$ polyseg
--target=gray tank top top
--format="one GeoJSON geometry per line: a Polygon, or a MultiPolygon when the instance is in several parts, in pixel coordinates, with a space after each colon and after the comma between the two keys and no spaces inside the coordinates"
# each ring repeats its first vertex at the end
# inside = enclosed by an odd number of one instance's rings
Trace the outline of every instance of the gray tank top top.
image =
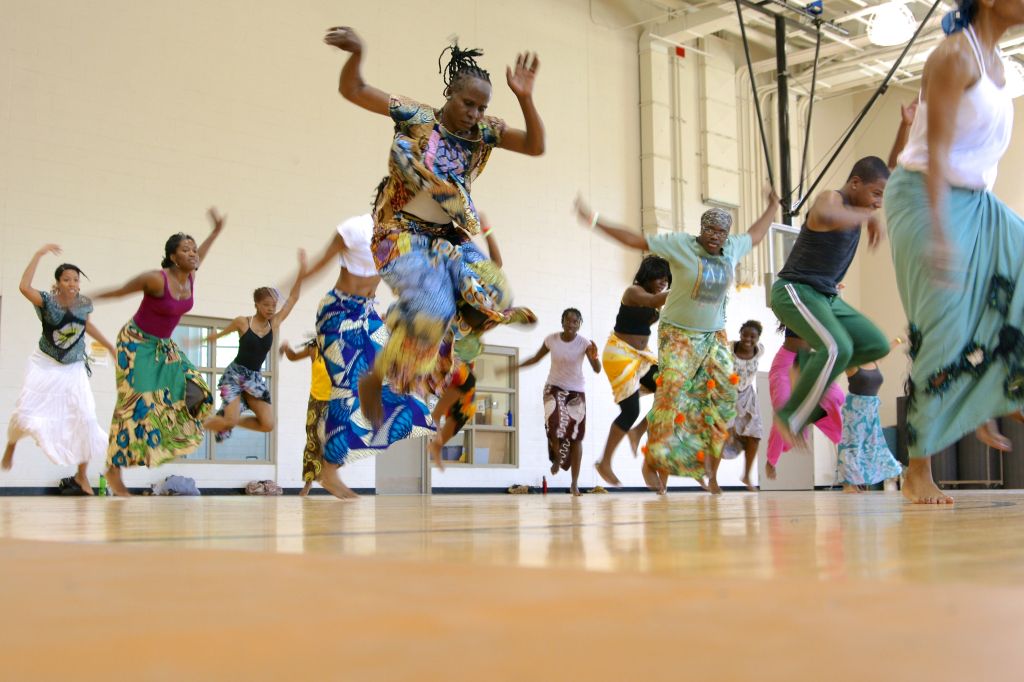
{"type": "Polygon", "coordinates": [[[856,373],[848,377],[849,394],[864,396],[877,396],[884,380],[881,372],[879,368],[872,369],[860,368],[856,373]]]}
{"type": "Polygon", "coordinates": [[[784,266],[777,276],[788,281],[805,284],[826,295],[833,296],[838,293],[838,285],[843,279],[856,253],[861,233],[860,229],[821,232],[813,231],[803,226],[784,266]]]}

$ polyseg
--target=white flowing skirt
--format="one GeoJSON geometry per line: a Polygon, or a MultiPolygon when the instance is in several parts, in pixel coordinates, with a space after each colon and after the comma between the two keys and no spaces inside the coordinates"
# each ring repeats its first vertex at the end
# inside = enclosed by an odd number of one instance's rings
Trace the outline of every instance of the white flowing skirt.
{"type": "Polygon", "coordinates": [[[13,442],[29,435],[52,462],[59,465],[77,465],[95,458],[106,459],[108,435],[99,425],[95,413],[95,404],[84,362],[62,364],[37,349],[28,359],[25,380],[14,412],[11,416],[8,429],[8,441],[13,442]]]}

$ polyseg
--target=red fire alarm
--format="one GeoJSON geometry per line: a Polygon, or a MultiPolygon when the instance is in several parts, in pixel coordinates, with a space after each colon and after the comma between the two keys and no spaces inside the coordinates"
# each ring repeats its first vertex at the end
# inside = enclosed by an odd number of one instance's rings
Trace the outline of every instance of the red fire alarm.
{"type": "Polygon", "coordinates": [[[686,54],[685,48],[680,46],[676,46],[675,51],[677,56],[683,58],[685,58],[686,54]]]}

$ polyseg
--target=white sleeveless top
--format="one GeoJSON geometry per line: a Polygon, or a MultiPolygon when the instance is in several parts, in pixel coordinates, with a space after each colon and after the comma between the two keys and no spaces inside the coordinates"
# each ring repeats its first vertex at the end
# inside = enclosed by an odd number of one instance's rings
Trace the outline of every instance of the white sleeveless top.
{"type": "Polygon", "coordinates": [[[368,214],[363,214],[346,220],[337,226],[338,233],[343,239],[345,246],[339,257],[339,264],[354,276],[369,277],[378,275],[371,250],[371,242],[374,226],[372,216],[368,214]]]}
{"type": "MultiPolygon", "coordinates": [[[[997,86],[986,71],[980,45],[972,25],[962,30],[978,62],[981,75],[977,82],[965,91],[958,108],[953,136],[950,147],[947,181],[953,186],[979,190],[991,190],[996,180],[999,162],[1009,145],[1013,124],[1013,102],[1005,87],[997,86]]],[[[907,144],[899,159],[899,164],[910,170],[927,172],[928,160],[926,103],[921,99],[909,135],[907,144]]]]}
{"type": "Polygon", "coordinates": [[[568,391],[585,392],[585,381],[582,368],[587,348],[590,344],[589,340],[579,334],[570,342],[566,342],[561,339],[560,333],[554,333],[545,338],[544,344],[550,352],[551,360],[550,369],[546,383],[568,391]]]}

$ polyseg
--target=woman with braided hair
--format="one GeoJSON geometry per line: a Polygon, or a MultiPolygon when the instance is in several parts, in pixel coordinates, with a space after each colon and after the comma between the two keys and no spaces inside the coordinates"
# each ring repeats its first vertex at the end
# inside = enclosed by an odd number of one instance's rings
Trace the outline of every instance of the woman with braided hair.
{"type": "Polygon", "coordinates": [[[496,323],[516,321],[498,301],[508,298],[480,276],[478,264],[488,259],[469,239],[480,232],[480,218],[471,197],[471,184],[484,167],[494,146],[536,157],[544,152],[544,129],[531,95],[539,62],[535,54],[521,54],[505,72],[508,85],[518,99],[525,121],[525,131],[508,127],[503,120],[485,114],[491,95],[490,75],[475,62],[481,50],[462,50],[455,44],[441,52],[450,59],[443,69],[445,103],[438,109],[401,96],[391,95],[364,82],[360,70],[364,47],[361,38],[349,27],[331,28],[323,41],[350,54],[341,72],[339,90],[346,99],[374,113],[391,117],[396,127],[389,160],[389,176],[378,192],[374,213],[373,255],[381,276],[398,297],[386,318],[392,336],[359,386],[363,413],[376,425],[382,420],[381,389],[385,379],[396,392],[425,392],[437,362],[440,345],[462,301],[496,323]]]}

